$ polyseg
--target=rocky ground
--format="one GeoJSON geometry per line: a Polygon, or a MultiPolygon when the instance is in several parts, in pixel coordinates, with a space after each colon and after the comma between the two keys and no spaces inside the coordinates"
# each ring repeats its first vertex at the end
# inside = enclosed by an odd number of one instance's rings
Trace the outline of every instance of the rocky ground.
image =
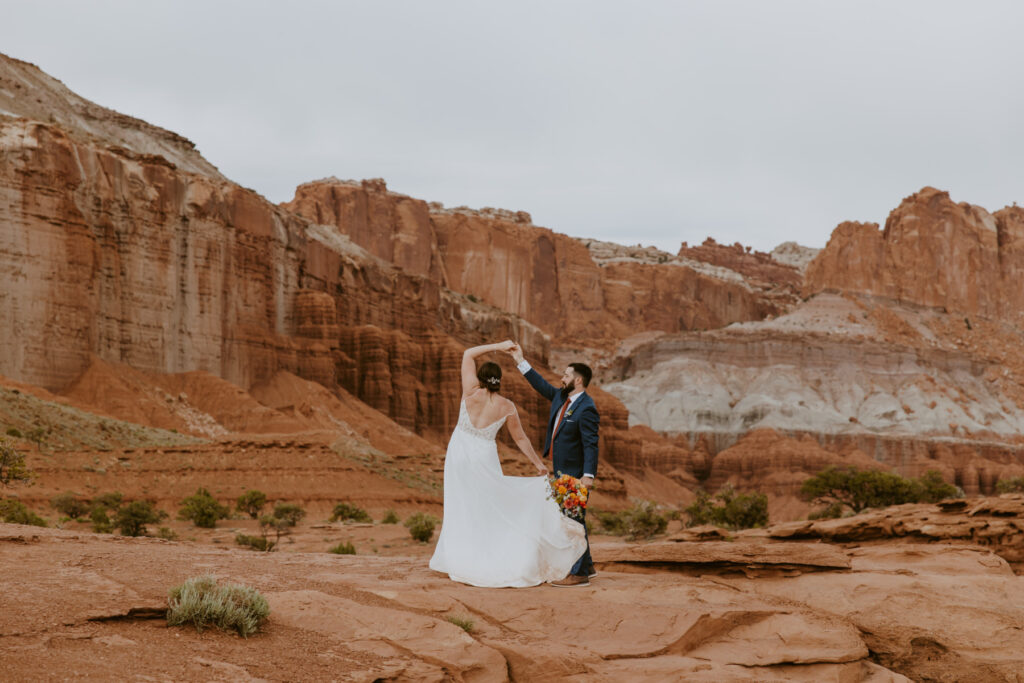
{"type": "MultiPolygon", "coordinates": [[[[792,525],[739,534],[726,540],[706,530],[687,530],[645,544],[600,537],[593,542],[599,574],[586,588],[481,589],[457,584],[426,568],[431,546],[408,542],[401,554],[336,556],[308,544],[309,537],[282,553],[259,553],[221,545],[92,534],[88,532],[0,524],[0,570],[5,578],[0,623],[0,644],[7,680],[117,679],[122,680],[517,680],[600,681],[684,679],[690,681],[1020,681],[1024,663],[1022,580],[1000,554],[1014,544],[981,546],[964,537],[963,528],[982,529],[1024,506],[1022,498],[1006,497],[980,506],[909,506],[821,524],[860,529],[860,533],[817,535],[817,540],[795,542],[815,535],[792,525]],[[167,627],[163,615],[168,589],[190,577],[207,574],[252,586],[267,597],[272,611],[264,631],[248,639],[221,632],[167,627]],[[893,534],[893,519],[900,519],[907,534],[893,534]]],[[[374,525],[330,525],[322,531],[335,537],[372,532],[381,544],[401,527],[374,525]]]]}

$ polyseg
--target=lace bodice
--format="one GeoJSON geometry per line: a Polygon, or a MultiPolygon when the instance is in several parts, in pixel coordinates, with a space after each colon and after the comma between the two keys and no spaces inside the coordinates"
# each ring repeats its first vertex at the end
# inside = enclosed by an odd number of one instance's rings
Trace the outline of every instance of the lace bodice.
{"type": "Polygon", "coordinates": [[[460,411],[458,423],[458,428],[474,436],[491,441],[495,440],[497,433],[501,428],[508,416],[504,416],[493,423],[481,429],[474,426],[470,419],[464,398],[460,404],[460,411]]]}

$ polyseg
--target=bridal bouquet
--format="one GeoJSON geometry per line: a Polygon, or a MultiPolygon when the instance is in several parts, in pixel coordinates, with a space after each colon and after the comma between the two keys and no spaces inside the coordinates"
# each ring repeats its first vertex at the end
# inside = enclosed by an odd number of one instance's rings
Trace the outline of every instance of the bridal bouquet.
{"type": "Polygon", "coordinates": [[[579,480],[571,476],[559,473],[559,477],[552,476],[548,477],[549,489],[549,498],[553,499],[559,506],[563,514],[582,523],[585,509],[587,504],[588,494],[586,487],[580,484],[579,480]]]}

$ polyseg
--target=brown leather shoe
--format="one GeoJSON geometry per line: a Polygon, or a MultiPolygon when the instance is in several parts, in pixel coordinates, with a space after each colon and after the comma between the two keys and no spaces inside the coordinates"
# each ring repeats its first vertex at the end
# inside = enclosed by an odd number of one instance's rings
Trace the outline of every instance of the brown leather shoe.
{"type": "Polygon", "coordinates": [[[558,587],[564,587],[589,586],[589,580],[587,576],[570,575],[559,581],[553,581],[549,582],[550,585],[558,587]]]}

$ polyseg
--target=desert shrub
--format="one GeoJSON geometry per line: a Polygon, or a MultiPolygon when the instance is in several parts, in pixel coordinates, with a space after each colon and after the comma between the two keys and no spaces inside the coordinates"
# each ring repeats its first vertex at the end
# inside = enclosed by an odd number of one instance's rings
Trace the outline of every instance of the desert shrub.
{"type": "Polygon", "coordinates": [[[936,503],[941,500],[959,496],[964,494],[955,486],[944,481],[940,472],[936,470],[930,470],[915,481],[919,502],[930,503],[936,503]]]}
{"type": "Polygon", "coordinates": [[[178,514],[179,519],[193,521],[196,527],[207,528],[215,528],[217,520],[228,518],[230,512],[229,508],[217,502],[205,488],[199,488],[194,495],[186,498],[182,502],[182,506],[178,514]]]}
{"type": "Polygon", "coordinates": [[[265,493],[257,490],[248,490],[237,499],[236,504],[236,509],[240,512],[247,514],[253,519],[257,520],[267,502],[267,497],[265,493]]]}
{"type": "Polygon", "coordinates": [[[78,498],[73,492],[67,492],[58,495],[51,499],[51,505],[54,509],[70,518],[75,520],[88,514],[91,508],[90,500],[78,498]]]}
{"type": "Polygon", "coordinates": [[[281,536],[287,536],[291,530],[306,514],[300,506],[293,504],[277,504],[272,514],[260,517],[259,522],[261,536],[267,545],[266,550],[270,550],[280,543],[281,536]],[[273,532],[275,541],[269,541],[269,536],[273,532]]]}
{"type": "Polygon", "coordinates": [[[461,628],[468,633],[471,633],[474,629],[474,621],[468,617],[451,615],[446,617],[446,620],[455,625],[461,628]]]}
{"type": "Polygon", "coordinates": [[[737,493],[731,485],[727,485],[712,497],[706,491],[698,491],[696,500],[684,510],[689,516],[688,526],[708,524],[734,530],[766,526],[768,522],[767,496],[762,493],[737,493]]]}
{"type": "Polygon", "coordinates": [[[383,524],[396,524],[400,522],[400,520],[394,510],[389,509],[386,513],[382,520],[381,520],[383,524]]]}
{"type": "Polygon", "coordinates": [[[275,506],[273,513],[273,517],[286,523],[288,527],[295,527],[299,521],[304,518],[306,514],[305,510],[296,504],[284,503],[275,506]]]}
{"type": "Polygon", "coordinates": [[[350,542],[346,542],[344,543],[340,543],[328,549],[328,553],[350,555],[355,555],[356,551],[354,545],[350,542]]]}
{"type": "Polygon", "coordinates": [[[123,502],[123,494],[117,491],[103,494],[93,499],[92,502],[93,507],[99,507],[111,511],[115,511],[120,507],[123,502]]]}
{"type": "Polygon", "coordinates": [[[837,504],[850,509],[855,514],[865,509],[917,502],[933,502],[960,494],[955,487],[944,482],[939,472],[931,470],[919,479],[908,479],[892,473],[875,470],[842,469],[831,467],[804,481],[801,487],[801,496],[806,500],[827,505],[837,504]]]}
{"type": "Polygon", "coordinates": [[[1020,476],[1002,480],[999,480],[996,484],[996,491],[1001,494],[1006,493],[1024,493],[1024,476],[1020,476]]]}
{"type": "Polygon", "coordinates": [[[169,591],[168,626],[191,624],[201,631],[206,625],[237,632],[244,638],[256,632],[271,610],[268,603],[258,591],[245,586],[234,584],[219,584],[213,576],[206,576],[189,579],[169,591]]]}
{"type": "Polygon", "coordinates": [[[138,536],[147,534],[147,524],[156,524],[168,515],[164,512],[156,509],[151,501],[133,501],[117,509],[113,524],[124,536],[138,536]]]}
{"type": "Polygon", "coordinates": [[[330,522],[339,521],[372,522],[372,519],[366,511],[357,506],[342,502],[336,505],[330,518],[330,522]]]}
{"type": "Polygon", "coordinates": [[[668,521],[664,515],[660,514],[656,505],[648,501],[635,501],[633,506],[626,510],[618,512],[601,512],[595,513],[601,525],[602,530],[609,534],[626,536],[630,540],[645,539],[664,532],[667,527],[668,521]]]}
{"type": "Polygon", "coordinates": [[[19,501],[9,499],[7,500],[0,500],[0,517],[6,523],[30,525],[44,527],[48,526],[47,522],[19,501]]]}
{"type": "Polygon", "coordinates": [[[9,427],[6,431],[6,435],[15,438],[22,438],[23,434],[18,428],[14,427],[9,427]]]}
{"type": "Polygon", "coordinates": [[[275,545],[274,541],[270,541],[266,536],[251,536],[243,534],[237,534],[234,541],[239,545],[251,548],[255,550],[268,552],[272,550],[275,545]]]}
{"type": "Polygon", "coordinates": [[[25,437],[38,445],[36,446],[42,446],[51,429],[43,426],[37,426],[26,433],[25,437]]]}
{"type": "Polygon", "coordinates": [[[425,543],[430,541],[433,535],[435,527],[439,520],[435,517],[424,513],[415,513],[405,520],[404,524],[409,530],[411,536],[414,540],[425,543]]]}
{"type": "Polygon", "coordinates": [[[839,518],[843,516],[843,506],[838,503],[833,503],[817,510],[810,512],[807,517],[808,520],[831,519],[839,518]]]}
{"type": "Polygon", "coordinates": [[[174,531],[167,527],[160,527],[156,533],[156,537],[162,539],[171,541],[178,540],[178,534],[174,531]]]}
{"type": "Polygon", "coordinates": [[[21,453],[5,438],[0,438],[0,485],[6,486],[14,483],[30,481],[33,475],[25,463],[25,456],[21,453]]]}
{"type": "Polygon", "coordinates": [[[90,518],[92,530],[97,533],[112,533],[113,529],[113,524],[111,521],[106,508],[99,506],[94,506],[90,512],[90,518]]]}

